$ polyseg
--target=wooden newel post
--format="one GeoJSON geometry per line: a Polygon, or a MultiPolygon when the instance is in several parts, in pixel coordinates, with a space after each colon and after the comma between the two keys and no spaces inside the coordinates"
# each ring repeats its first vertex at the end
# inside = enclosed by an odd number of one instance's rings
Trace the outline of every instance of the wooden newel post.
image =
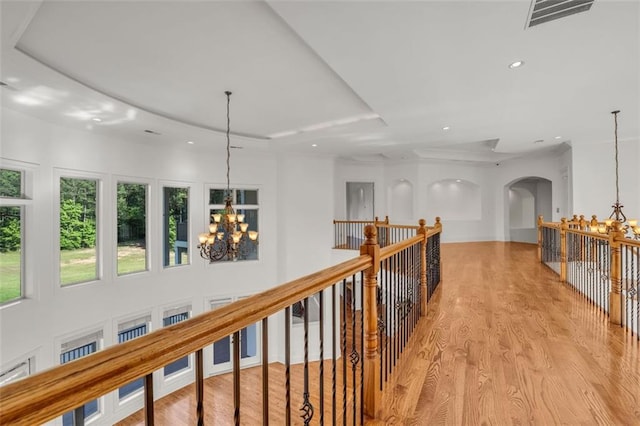
{"type": "Polygon", "coordinates": [[[418,234],[423,236],[423,240],[421,241],[420,264],[421,269],[420,274],[420,287],[421,291],[420,300],[420,315],[425,316],[427,312],[427,258],[426,254],[427,248],[427,234],[426,221],[423,219],[419,219],[419,228],[417,232],[418,234]]]}
{"type": "Polygon", "coordinates": [[[380,375],[380,366],[378,334],[377,278],[380,266],[380,247],[377,241],[377,231],[375,226],[367,225],[364,230],[366,240],[360,249],[360,255],[368,255],[372,257],[372,265],[364,271],[364,285],[363,304],[365,345],[364,362],[364,390],[363,401],[365,414],[375,419],[381,408],[380,375]]]}
{"type": "Polygon", "coordinates": [[[537,257],[539,262],[542,262],[542,233],[543,215],[539,215],[538,217],[537,224],[537,239],[538,243],[537,252],[537,257]]]}
{"type": "Polygon", "coordinates": [[[621,242],[624,238],[624,233],[620,222],[614,220],[612,224],[612,228],[609,234],[610,253],[610,271],[611,283],[609,303],[609,314],[610,322],[614,324],[623,324],[623,306],[621,302],[622,276],[621,242]]]}
{"type": "Polygon", "coordinates": [[[569,227],[568,223],[566,218],[561,218],[560,233],[560,279],[562,283],[566,283],[567,279],[567,243],[566,232],[569,227]]]}

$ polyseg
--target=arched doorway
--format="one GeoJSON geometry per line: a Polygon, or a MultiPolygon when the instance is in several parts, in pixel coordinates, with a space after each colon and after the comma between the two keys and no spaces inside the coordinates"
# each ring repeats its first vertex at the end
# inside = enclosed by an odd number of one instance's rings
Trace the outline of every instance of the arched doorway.
{"type": "Polygon", "coordinates": [[[508,214],[505,219],[505,224],[507,240],[519,242],[533,243],[537,243],[537,218],[540,214],[548,218],[552,217],[552,182],[547,179],[539,177],[525,177],[514,181],[506,186],[506,201],[508,204],[508,214]]]}

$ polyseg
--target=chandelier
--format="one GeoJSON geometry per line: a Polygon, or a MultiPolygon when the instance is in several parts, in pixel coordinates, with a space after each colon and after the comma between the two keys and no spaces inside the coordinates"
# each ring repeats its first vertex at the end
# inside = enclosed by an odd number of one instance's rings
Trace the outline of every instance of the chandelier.
{"type": "Polygon", "coordinates": [[[258,243],[258,231],[249,230],[249,224],[245,222],[245,215],[236,212],[232,205],[233,199],[232,192],[230,188],[230,97],[233,92],[225,91],[227,98],[227,128],[226,132],[227,150],[227,187],[225,193],[225,206],[223,210],[212,214],[208,232],[199,234],[199,243],[200,255],[211,263],[215,261],[226,260],[235,261],[246,256],[258,243]]]}
{"type": "Polygon", "coordinates": [[[633,239],[640,239],[640,226],[638,226],[638,220],[632,219],[628,220],[622,210],[624,206],[620,204],[619,193],[619,173],[618,150],[618,138],[617,133],[618,127],[617,116],[620,112],[620,110],[611,111],[614,117],[614,135],[615,157],[616,198],[616,202],[612,206],[613,210],[609,218],[605,221],[604,225],[592,226],[590,227],[592,232],[598,232],[604,234],[612,230],[621,230],[626,235],[628,231],[633,239]]]}

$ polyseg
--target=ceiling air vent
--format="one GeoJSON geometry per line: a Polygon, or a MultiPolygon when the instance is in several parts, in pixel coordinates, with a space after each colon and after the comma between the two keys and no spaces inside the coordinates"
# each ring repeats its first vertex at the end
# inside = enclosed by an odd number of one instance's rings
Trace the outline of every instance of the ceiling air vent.
{"type": "Polygon", "coordinates": [[[554,20],[578,13],[588,11],[591,7],[594,1],[595,0],[532,0],[527,27],[531,27],[554,20]]]}

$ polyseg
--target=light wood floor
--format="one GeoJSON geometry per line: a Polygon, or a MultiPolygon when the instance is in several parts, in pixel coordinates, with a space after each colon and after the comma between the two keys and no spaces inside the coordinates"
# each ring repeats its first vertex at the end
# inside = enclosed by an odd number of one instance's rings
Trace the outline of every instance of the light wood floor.
{"type": "MultiPolygon", "coordinates": [[[[524,244],[492,243],[442,244],[443,282],[430,303],[427,319],[421,321],[400,361],[395,382],[387,385],[384,394],[385,405],[381,419],[367,422],[373,425],[552,425],[640,425],[640,343],[618,327],[610,326],[606,317],[569,287],[558,283],[556,274],[536,261],[536,246],[524,244]]],[[[157,424],[167,425],[194,424],[194,393],[192,385],[156,402],[157,424]]],[[[227,375],[206,381],[208,405],[224,407],[231,417],[219,417],[207,424],[232,424],[230,379],[227,375]]],[[[253,378],[246,369],[243,373],[243,398],[253,389],[260,390],[259,369],[253,378]]],[[[259,402],[255,406],[255,417],[245,418],[246,424],[261,424],[259,402]]],[[[270,424],[282,425],[281,408],[276,408],[270,424]]],[[[138,414],[124,420],[123,425],[143,424],[138,414]]],[[[276,383],[270,395],[282,395],[276,383]]],[[[297,400],[292,406],[295,412],[300,405],[297,400]]],[[[273,365],[274,375],[282,366],[273,365]]],[[[243,407],[243,416],[250,411],[243,407]]]]}

